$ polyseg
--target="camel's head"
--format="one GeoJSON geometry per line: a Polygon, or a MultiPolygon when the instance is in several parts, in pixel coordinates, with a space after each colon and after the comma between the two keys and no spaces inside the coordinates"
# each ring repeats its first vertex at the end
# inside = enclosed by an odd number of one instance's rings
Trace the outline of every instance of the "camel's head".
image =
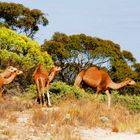
{"type": "Polygon", "coordinates": [[[8,66],[6,69],[6,71],[10,72],[11,73],[16,71],[18,69],[12,66],[8,66]]]}
{"type": "Polygon", "coordinates": [[[127,85],[136,85],[136,82],[133,80],[129,78],[126,78],[127,85]]]}
{"type": "Polygon", "coordinates": [[[18,75],[22,74],[24,72],[20,70],[17,70],[16,73],[18,75]]]}
{"type": "Polygon", "coordinates": [[[58,72],[62,70],[62,68],[58,66],[54,66],[51,70],[51,71],[55,71],[58,72]]]}
{"type": "Polygon", "coordinates": [[[12,75],[14,74],[19,75],[23,73],[23,71],[16,69],[15,71],[10,74],[12,75]]]}

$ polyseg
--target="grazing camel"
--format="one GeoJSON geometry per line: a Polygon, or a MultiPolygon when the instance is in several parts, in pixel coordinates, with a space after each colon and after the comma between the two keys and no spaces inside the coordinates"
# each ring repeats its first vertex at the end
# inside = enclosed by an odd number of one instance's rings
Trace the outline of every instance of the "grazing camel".
{"type": "Polygon", "coordinates": [[[81,71],[77,76],[75,80],[74,85],[79,87],[81,82],[83,81],[84,83],[93,88],[96,88],[96,97],[101,91],[105,91],[106,95],[107,93],[108,101],[108,109],[110,109],[110,103],[111,97],[110,99],[109,89],[119,89],[125,86],[130,85],[134,85],[136,84],[135,81],[134,81],[129,78],[128,78],[123,81],[119,83],[117,83],[113,82],[107,72],[103,71],[104,70],[99,70],[96,66],[92,66],[94,67],[91,67],[87,69],[81,71]]]}
{"type": "Polygon", "coordinates": [[[15,69],[15,71],[11,73],[11,75],[7,78],[0,77],[0,97],[2,97],[2,91],[3,93],[2,86],[10,83],[14,80],[16,76],[22,74],[23,72],[17,69],[15,69]]]}
{"type": "Polygon", "coordinates": [[[6,69],[1,72],[0,73],[0,79],[1,77],[4,78],[9,77],[11,74],[13,72],[17,70],[18,69],[12,66],[8,66],[6,69]]]}
{"type": "Polygon", "coordinates": [[[49,91],[49,87],[50,83],[54,78],[54,77],[61,69],[60,67],[56,66],[55,66],[51,69],[49,75],[48,73],[40,63],[37,68],[35,70],[33,74],[33,79],[35,82],[35,83],[37,90],[38,95],[37,95],[39,98],[40,103],[41,107],[42,107],[44,103],[44,106],[46,106],[45,102],[44,102],[45,100],[45,96],[44,98],[45,91],[47,94],[48,102],[48,106],[51,106],[49,91]]]}

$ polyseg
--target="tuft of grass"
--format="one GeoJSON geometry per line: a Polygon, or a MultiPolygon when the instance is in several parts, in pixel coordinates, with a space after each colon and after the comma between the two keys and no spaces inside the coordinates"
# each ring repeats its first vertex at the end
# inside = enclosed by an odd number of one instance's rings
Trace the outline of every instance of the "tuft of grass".
{"type": "Polygon", "coordinates": [[[137,133],[139,133],[140,128],[139,130],[140,122],[140,114],[132,114],[132,116],[131,114],[129,118],[126,118],[126,120],[120,121],[118,121],[118,127],[120,131],[129,131],[137,133]]]}
{"type": "Polygon", "coordinates": [[[43,126],[41,125],[46,124],[47,120],[47,116],[41,109],[37,109],[35,110],[34,111],[32,117],[32,122],[37,126],[43,126]]]}
{"type": "Polygon", "coordinates": [[[135,131],[137,133],[135,134],[140,134],[140,127],[137,127],[135,131]]]}
{"type": "Polygon", "coordinates": [[[9,138],[15,135],[16,135],[15,131],[11,129],[7,128],[5,128],[2,132],[2,134],[8,136],[9,138]]]}
{"type": "Polygon", "coordinates": [[[9,116],[8,121],[11,123],[16,123],[17,121],[17,116],[13,114],[9,116]]]}

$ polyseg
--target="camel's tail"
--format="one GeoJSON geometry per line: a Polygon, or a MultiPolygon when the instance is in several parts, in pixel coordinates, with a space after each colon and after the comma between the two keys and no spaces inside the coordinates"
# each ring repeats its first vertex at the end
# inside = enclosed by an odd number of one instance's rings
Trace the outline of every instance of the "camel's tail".
{"type": "Polygon", "coordinates": [[[82,70],[77,76],[74,83],[74,86],[78,86],[79,87],[81,82],[82,82],[83,77],[85,72],[85,70],[82,70]]]}

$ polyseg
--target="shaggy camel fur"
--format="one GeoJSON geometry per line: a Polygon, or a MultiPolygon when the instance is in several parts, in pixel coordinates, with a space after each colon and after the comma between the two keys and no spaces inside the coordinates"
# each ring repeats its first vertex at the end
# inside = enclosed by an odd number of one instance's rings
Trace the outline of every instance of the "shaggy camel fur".
{"type": "Polygon", "coordinates": [[[44,106],[46,106],[45,102],[44,102],[45,100],[45,96],[44,98],[45,91],[47,94],[48,102],[48,106],[51,106],[49,91],[49,87],[50,83],[54,78],[54,77],[56,74],[57,73],[61,70],[61,68],[57,66],[55,66],[51,69],[49,75],[48,73],[43,67],[40,63],[37,68],[35,70],[33,75],[33,79],[35,82],[37,90],[38,95],[36,96],[38,96],[41,107],[42,107],[44,103],[44,106]]]}
{"type": "Polygon", "coordinates": [[[16,76],[22,74],[23,72],[17,69],[15,69],[15,71],[11,73],[11,75],[7,78],[0,77],[0,97],[2,97],[2,91],[3,93],[2,86],[10,83],[14,80],[16,76]]]}
{"type": "Polygon", "coordinates": [[[94,67],[91,67],[87,69],[81,71],[77,76],[75,80],[74,85],[79,87],[81,82],[83,81],[84,83],[93,88],[96,88],[96,97],[101,91],[105,91],[106,95],[107,93],[108,101],[108,109],[110,109],[110,103],[111,97],[110,99],[109,89],[119,89],[125,86],[130,85],[134,85],[136,84],[135,81],[134,81],[129,78],[128,78],[123,81],[119,83],[117,83],[113,82],[107,72],[103,71],[104,70],[99,70],[96,66],[92,66],[94,67]]]}
{"type": "Polygon", "coordinates": [[[0,77],[5,78],[9,77],[11,74],[13,72],[17,70],[18,69],[12,66],[8,66],[6,69],[1,72],[0,73],[0,77]]]}

